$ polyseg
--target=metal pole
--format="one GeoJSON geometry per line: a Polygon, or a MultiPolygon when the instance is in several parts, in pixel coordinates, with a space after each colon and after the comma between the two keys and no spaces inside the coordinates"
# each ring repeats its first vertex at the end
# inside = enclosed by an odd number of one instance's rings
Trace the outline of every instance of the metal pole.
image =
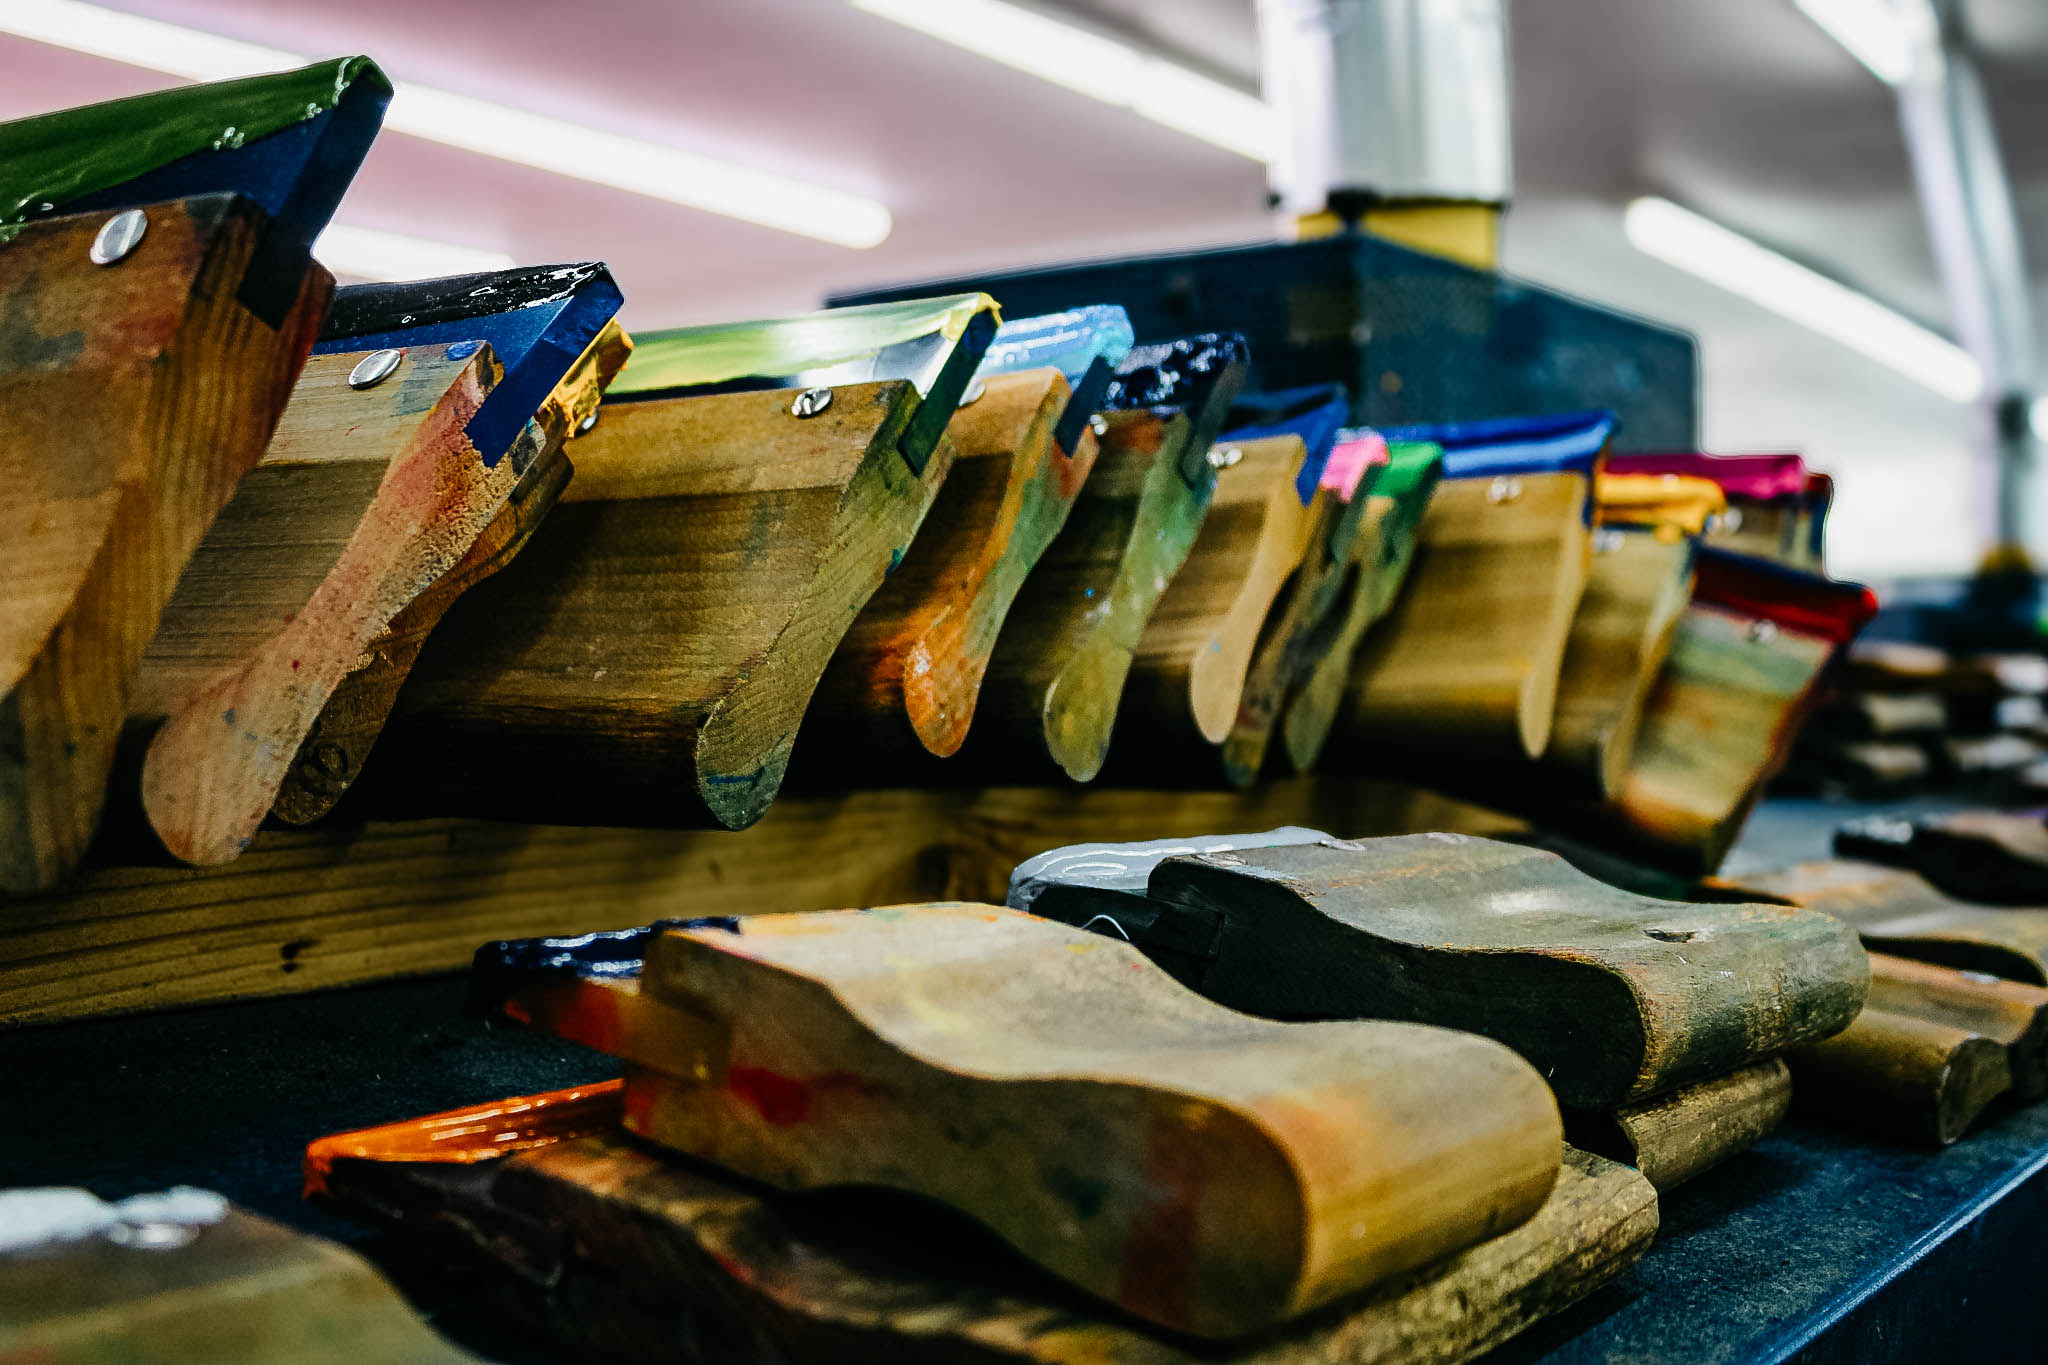
{"type": "Polygon", "coordinates": [[[2029,419],[2036,386],[2036,346],[2028,280],[2010,186],[1959,0],[1895,0],[1912,30],[1914,54],[1910,75],[1896,86],[1901,122],[1914,169],[1919,196],[1959,342],[1979,361],[1985,381],[1975,420],[1975,442],[1995,471],[1995,534],[2004,558],[2017,549],[2035,562],[2048,555],[2048,508],[2043,507],[2037,450],[2029,419]]]}

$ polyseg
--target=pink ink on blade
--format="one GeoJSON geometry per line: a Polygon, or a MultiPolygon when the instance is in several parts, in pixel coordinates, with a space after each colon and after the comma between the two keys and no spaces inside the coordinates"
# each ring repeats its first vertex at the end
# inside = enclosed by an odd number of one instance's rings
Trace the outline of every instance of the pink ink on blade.
{"type": "Polygon", "coordinates": [[[1808,474],[1800,456],[1793,454],[1712,455],[1689,452],[1668,452],[1610,456],[1605,467],[1610,472],[1620,474],[1673,474],[1708,478],[1720,485],[1727,495],[1761,501],[1802,494],[1808,487],[1808,474]]]}
{"type": "Polygon", "coordinates": [[[1341,438],[1332,450],[1318,487],[1335,490],[1342,501],[1350,502],[1369,468],[1389,462],[1388,444],[1377,431],[1365,430],[1341,438]]]}

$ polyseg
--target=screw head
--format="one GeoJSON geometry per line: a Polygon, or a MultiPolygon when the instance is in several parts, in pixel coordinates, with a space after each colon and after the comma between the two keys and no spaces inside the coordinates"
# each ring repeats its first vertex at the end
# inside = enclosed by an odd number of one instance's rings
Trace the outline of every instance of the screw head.
{"type": "Polygon", "coordinates": [[[1509,476],[1498,476],[1493,480],[1488,489],[1487,496],[1490,503],[1498,505],[1513,502],[1521,496],[1524,487],[1519,479],[1509,476]]]}
{"type": "Polygon", "coordinates": [[[1777,637],[1778,629],[1774,623],[1766,619],[1760,619],[1750,622],[1746,634],[1749,641],[1758,644],[1767,643],[1777,637]]]}
{"type": "Polygon", "coordinates": [[[833,391],[827,387],[812,387],[801,391],[792,402],[791,411],[797,418],[810,418],[822,413],[830,406],[833,400],[833,391]]]}
{"type": "Polygon", "coordinates": [[[1624,538],[1622,531],[1612,528],[1602,528],[1595,531],[1592,538],[1592,551],[1597,554],[1610,554],[1622,549],[1624,538]]]}
{"type": "Polygon", "coordinates": [[[403,348],[388,348],[373,352],[361,359],[351,370],[348,381],[351,389],[364,390],[376,386],[395,372],[404,354],[403,348]]]}
{"type": "Polygon", "coordinates": [[[1743,518],[1741,509],[1730,505],[1722,515],[1720,530],[1730,533],[1739,531],[1743,523],[1743,518]]]}
{"type": "Polygon", "coordinates": [[[1108,424],[1106,419],[1101,413],[1090,415],[1089,424],[1090,431],[1099,438],[1105,435],[1108,429],[1108,424]]]}
{"type": "Polygon", "coordinates": [[[985,394],[985,383],[978,376],[971,378],[957,406],[963,408],[979,400],[985,394]]]}
{"type": "Polygon", "coordinates": [[[577,433],[580,435],[588,432],[594,428],[598,421],[600,415],[594,410],[581,419],[577,426],[577,433]]]}
{"type": "Polygon", "coordinates": [[[138,208],[130,208],[114,215],[102,225],[89,250],[89,259],[96,265],[106,266],[115,264],[130,255],[143,239],[148,227],[146,212],[138,208]]]}
{"type": "Polygon", "coordinates": [[[1234,466],[1240,462],[1243,457],[1242,449],[1235,446],[1218,448],[1212,447],[1207,456],[1208,462],[1212,468],[1220,471],[1234,466]]]}

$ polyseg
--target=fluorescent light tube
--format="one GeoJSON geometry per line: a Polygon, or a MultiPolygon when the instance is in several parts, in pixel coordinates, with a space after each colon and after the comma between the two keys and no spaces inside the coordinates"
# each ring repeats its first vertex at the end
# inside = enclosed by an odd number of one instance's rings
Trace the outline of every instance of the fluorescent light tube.
{"type": "Polygon", "coordinates": [[[1146,118],[1257,161],[1269,161],[1277,138],[1277,121],[1270,107],[1255,96],[1116,40],[1003,0],[852,0],[855,7],[1109,104],[1129,108],[1146,118]]]}
{"type": "Polygon", "coordinates": [[[1937,22],[1926,0],[1793,0],[1797,7],[1880,79],[1893,86],[1905,83],[1913,75],[1916,50],[1937,50],[1937,22]]]}
{"type": "Polygon", "coordinates": [[[332,223],[323,231],[313,246],[313,255],[335,273],[373,282],[425,279],[512,269],[518,262],[508,253],[435,241],[387,231],[332,223]]]}
{"type": "Polygon", "coordinates": [[[1661,198],[1647,197],[1632,201],[1624,215],[1626,238],[1639,250],[1726,289],[1882,363],[1954,402],[1969,403],[1983,395],[1985,383],[1981,365],[1964,348],[1872,299],[1697,214],[1661,198]]]}
{"type": "MultiPolygon", "coordinates": [[[[894,224],[888,207],[874,199],[401,80],[384,126],[390,130],[574,178],[852,248],[873,247],[888,237],[894,224]]],[[[0,0],[0,32],[192,80],[218,80],[307,65],[307,58],[73,0],[0,0]]]]}

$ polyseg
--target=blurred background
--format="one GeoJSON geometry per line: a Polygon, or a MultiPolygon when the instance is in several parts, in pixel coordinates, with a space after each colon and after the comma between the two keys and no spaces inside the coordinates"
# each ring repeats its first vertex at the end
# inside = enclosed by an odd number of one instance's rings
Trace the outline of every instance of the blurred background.
{"type": "MultiPolygon", "coordinates": [[[[1028,9],[1079,37],[1053,52],[1054,79],[1016,67],[1042,28],[995,36],[1006,62],[940,37],[947,0],[589,0],[541,5],[499,0],[114,0],[93,9],[52,0],[0,0],[0,119],[153,89],[249,55],[217,38],[306,57],[370,53],[402,84],[390,129],[378,143],[345,203],[323,257],[349,278],[406,277],[540,261],[604,258],[626,290],[629,329],[800,311],[837,289],[995,267],[1272,238],[1280,229],[1267,201],[1254,0],[1072,0],[1028,9]],[[637,142],[687,154],[665,173],[711,189],[660,197],[546,169],[569,158],[595,178],[608,151],[633,161],[637,142]],[[1109,98],[1075,50],[1123,73],[1142,61],[1160,95],[1148,108],[1109,98]],[[540,166],[468,149],[499,136],[540,166]],[[449,94],[543,116],[527,127],[449,94]],[[124,29],[123,14],[176,26],[124,29]]],[[[1705,446],[1714,451],[1798,450],[1838,480],[1827,558],[1834,574],[1877,580],[1972,570],[1988,545],[1988,476],[1971,458],[1971,403],[1908,366],[1891,366],[1632,246],[1624,213],[1640,196],[1664,197],[1798,261],[1940,335],[1954,331],[1882,55],[1861,58],[1795,0],[1510,0],[1514,196],[1501,251],[1506,271],[1694,331],[1703,346],[1705,446]]],[[[1965,0],[1970,38],[2006,159],[2038,316],[2048,237],[2048,5],[2039,0],[1965,0]]]]}

